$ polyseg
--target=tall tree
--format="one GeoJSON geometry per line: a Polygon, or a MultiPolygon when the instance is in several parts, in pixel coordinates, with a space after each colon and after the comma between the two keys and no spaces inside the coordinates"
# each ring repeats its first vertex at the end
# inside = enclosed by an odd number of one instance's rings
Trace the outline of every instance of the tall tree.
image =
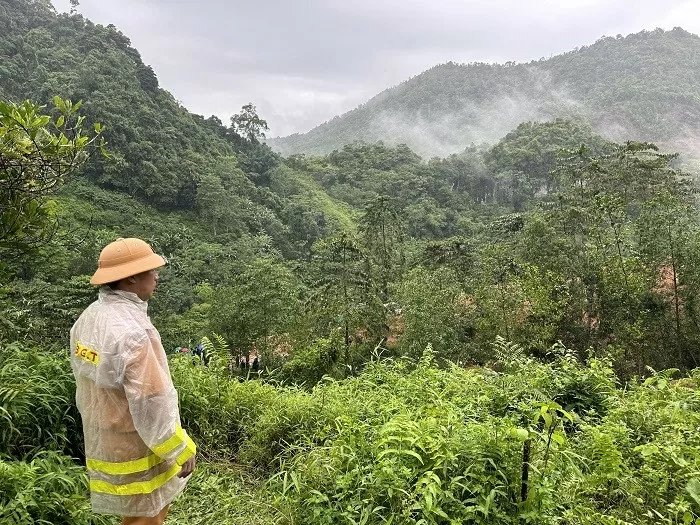
{"type": "Polygon", "coordinates": [[[403,240],[403,231],[400,215],[394,200],[387,196],[379,196],[367,205],[360,220],[360,225],[364,240],[373,270],[380,287],[382,301],[386,303],[389,299],[389,283],[396,278],[404,263],[403,240]]]}
{"type": "Polygon", "coordinates": [[[465,343],[465,335],[470,331],[466,320],[469,301],[462,293],[459,276],[452,268],[440,267],[434,270],[430,270],[419,267],[409,271],[399,287],[399,293],[401,308],[401,321],[405,329],[400,337],[400,342],[407,353],[419,357],[430,343],[439,356],[457,361],[464,357],[465,343]]]}
{"type": "Polygon", "coordinates": [[[257,143],[260,138],[265,138],[265,132],[269,130],[266,120],[259,117],[257,113],[256,108],[251,102],[241,107],[241,112],[231,117],[231,125],[236,133],[253,143],[257,143]]]}
{"type": "Polygon", "coordinates": [[[294,276],[281,262],[269,257],[255,259],[237,278],[232,285],[219,288],[213,292],[212,307],[209,313],[212,328],[230,341],[232,350],[239,356],[247,356],[254,348],[264,353],[273,346],[269,336],[285,334],[296,320],[299,307],[299,284],[294,276]]]}
{"type": "Polygon", "coordinates": [[[665,367],[683,365],[696,368],[700,363],[696,344],[691,343],[691,334],[697,330],[697,318],[692,307],[694,298],[698,294],[697,285],[700,269],[693,259],[692,247],[700,232],[695,210],[685,202],[664,192],[644,205],[636,226],[639,243],[639,252],[648,273],[650,300],[646,309],[647,317],[656,314],[656,319],[650,319],[649,332],[668,334],[663,339],[663,347],[654,349],[660,354],[656,356],[656,362],[665,362],[665,367]],[[666,359],[669,345],[674,347],[675,353],[671,359],[666,359]],[[653,298],[660,299],[660,308],[654,308],[657,302],[653,298]]]}
{"type": "Polygon", "coordinates": [[[309,301],[309,309],[313,317],[317,319],[317,328],[324,334],[338,326],[342,329],[345,348],[345,362],[349,361],[350,346],[354,339],[361,336],[373,339],[378,333],[383,322],[382,308],[368,271],[367,259],[358,241],[353,235],[344,232],[318,242],[314,247],[313,262],[316,275],[313,292],[309,301]]]}
{"type": "Polygon", "coordinates": [[[596,155],[583,146],[571,152],[555,171],[559,190],[552,200],[530,222],[526,228],[524,253],[529,261],[555,274],[566,276],[570,283],[569,292],[568,320],[562,325],[564,339],[578,333],[570,342],[581,348],[592,346],[598,350],[614,344],[624,349],[627,373],[644,373],[644,365],[649,363],[649,338],[645,336],[643,313],[650,289],[635,237],[640,217],[647,203],[666,193],[678,199],[686,192],[687,183],[672,166],[675,156],[661,154],[653,144],[630,142],[620,145],[612,145],[607,153],[596,155]],[[585,296],[583,311],[579,305],[585,296]]]}

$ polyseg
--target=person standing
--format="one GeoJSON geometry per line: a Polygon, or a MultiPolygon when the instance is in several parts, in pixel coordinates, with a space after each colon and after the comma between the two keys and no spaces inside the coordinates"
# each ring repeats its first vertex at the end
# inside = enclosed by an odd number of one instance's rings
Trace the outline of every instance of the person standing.
{"type": "Polygon", "coordinates": [[[196,446],[181,426],[177,396],[159,334],[147,315],[147,302],[154,293],[159,278],[156,270],[167,262],[142,240],[134,238],[120,239],[109,244],[101,251],[97,269],[90,281],[92,285],[101,285],[97,299],[79,317],[70,332],[71,366],[77,383],[76,400],[83,424],[86,464],[90,478],[91,501],[93,513],[122,515],[122,525],[160,525],[164,523],[171,501],[183,491],[196,463],[196,446]]]}

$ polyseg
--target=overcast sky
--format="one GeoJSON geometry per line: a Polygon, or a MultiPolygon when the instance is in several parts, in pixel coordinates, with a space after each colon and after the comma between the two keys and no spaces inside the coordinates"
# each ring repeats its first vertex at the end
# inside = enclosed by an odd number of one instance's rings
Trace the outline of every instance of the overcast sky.
{"type": "MultiPolygon", "coordinates": [[[[270,126],[269,137],[307,131],[321,123],[356,107],[381,91],[442,62],[521,62],[552,56],[593,42],[602,36],[625,35],[645,29],[680,27],[700,35],[700,0],[290,0],[81,0],[79,11],[94,22],[106,25],[112,23],[129,38],[146,63],[152,65],[162,86],[196,114],[217,115],[225,122],[247,102],[253,102],[270,126]]],[[[52,0],[59,12],[69,10],[69,0],[52,0]]]]}

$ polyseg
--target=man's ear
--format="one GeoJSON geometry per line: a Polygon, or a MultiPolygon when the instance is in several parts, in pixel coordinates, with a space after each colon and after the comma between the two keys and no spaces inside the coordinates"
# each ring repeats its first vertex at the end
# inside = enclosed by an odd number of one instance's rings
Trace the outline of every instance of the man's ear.
{"type": "Polygon", "coordinates": [[[130,283],[135,284],[137,281],[135,276],[131,276],[126,279],[128,279],[130,283]]]}

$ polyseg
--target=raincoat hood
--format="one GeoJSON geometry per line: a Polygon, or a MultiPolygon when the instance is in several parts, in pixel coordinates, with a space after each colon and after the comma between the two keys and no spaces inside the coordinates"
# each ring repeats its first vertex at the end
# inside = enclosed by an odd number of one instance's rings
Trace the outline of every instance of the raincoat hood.
{"type": "MultiPolygon", "coordinates": [[[[140,299],[136,293],[122,290],[114,290],[107,286],[103,286],[99,288],[98,297],[98,302],[103,302],[107,304],[118,304],[121,302],[127,301],[132,303],[147,316],[148,302],[140,299]]],[[[128,308],[128,304],[124,303],[123,306],[128,308]]]]}

